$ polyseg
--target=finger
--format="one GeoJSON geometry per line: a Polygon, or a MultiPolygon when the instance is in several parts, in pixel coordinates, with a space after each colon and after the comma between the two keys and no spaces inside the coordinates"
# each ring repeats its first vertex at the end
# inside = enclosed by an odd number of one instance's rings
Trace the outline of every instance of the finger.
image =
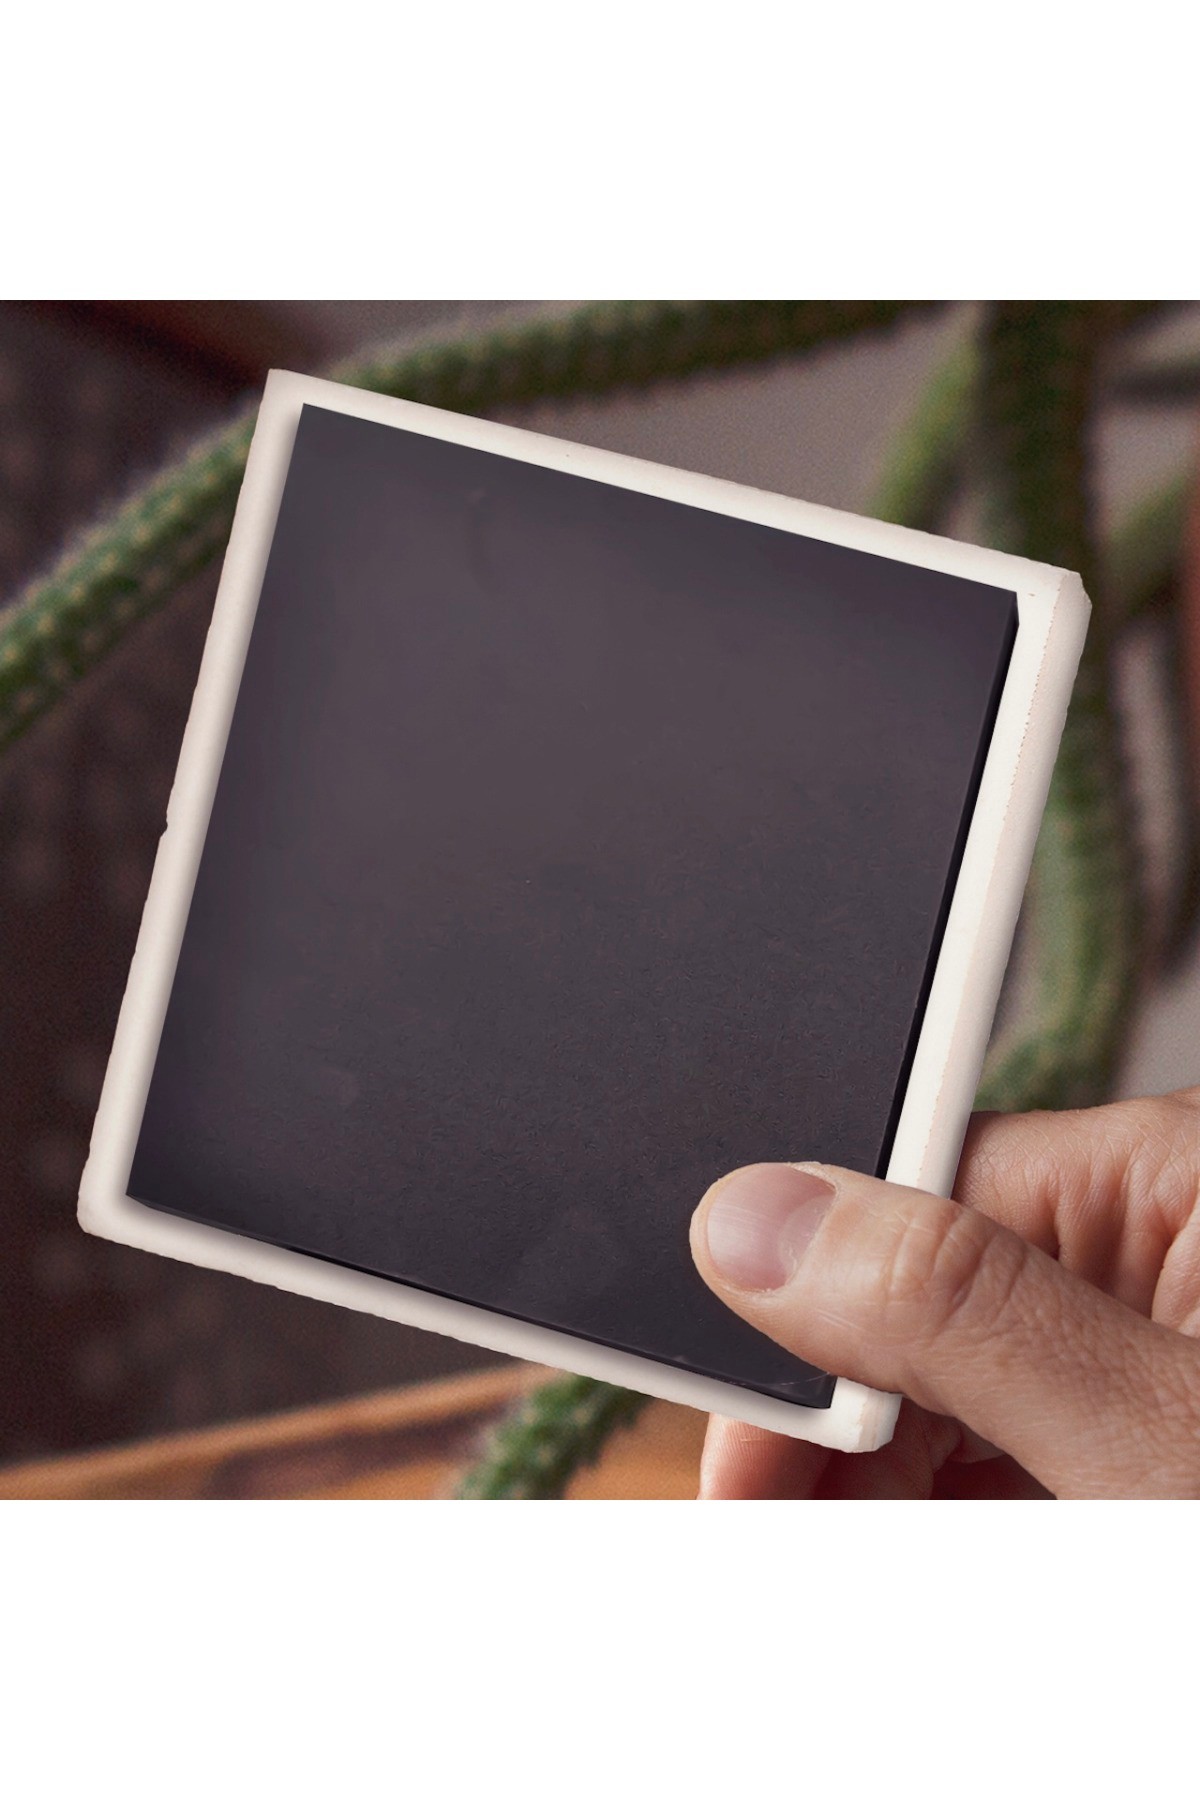
{"type": "Polygon", "coordinates": [[[824,1447],[778,1435],[744,1422],[715,1415],[709,1421],[701,1463],[699,1498],[706,1500],[761,1499],[811,1499],[833,1453],[824,1447]]]}
{"type": "Polygon", "coordinates": [[[1001,1458],[1001,1453],[952,1420],[937,1418],[908,1403],[901,1410],[896,1431],[888,1445],[867,1455],[849,1456],[776,1434],[746,1423],[714,1415],[709,1421],[701,1464],[699,1499],[930,1498],[937,1475],[950,1461],[974,1463],[1001,1458]]]}
{"type": "Polygon", "coordinates": [[[947,1200],[827,1166],[764,1164],[737,1171],[710,1189],[692,1221],[692,1251],[703,1279],[736,1313],[806,1361],[883,1390],[901,1392],[931,1412],[952,1416],[1014,1458],[1055,1493],[1140,1493],[1188,1491],[1200,1482],[1196,1440],[1200,1417],[1200,1369],[1194,1344],[1145,1320],[1058,1266],[1050,1257],[982,1214],[947,1200]]]}
{"type": "Polygon", "coordinates": [[[1002,1457],[988,1463],[967,1465],[953,1461],[948,1462],[935,1478],[932,1498],[936,1500],[1004,1500],[1053,1499],[1054,1495],[1010,1457],[1002,1457]]]}
{"type": "Polygon", "coordinates": [[[1200,1088],[1167,1096],[1139,1099],[1087,1110],[1016,1115],[978,1114],[970,1123],[955,1185],[955,1199],[1007,1226],[1095,1286],[1137,1310],[1185,1331],[1195,1289],[1195,1269],[1163,1272],[1168,1254],[1195,1208],[1200,1175],[1200,1088]]]}
{"type": "Polygon", "coordinates": [[[926,1499],[932,1497],[936,1479],[962,1441],[962,1431],[954,1420],[937,1416],[907,1402],[901,1408],[894,1435],[886,1446],[862,1455],[834,1454],[817,1490],[817,1498],[857,1500],[926,1499]]]}

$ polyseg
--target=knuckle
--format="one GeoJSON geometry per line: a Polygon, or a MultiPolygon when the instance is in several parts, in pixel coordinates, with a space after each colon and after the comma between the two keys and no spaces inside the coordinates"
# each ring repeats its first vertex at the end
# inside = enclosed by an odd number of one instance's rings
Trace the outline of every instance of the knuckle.
{"type": "Polygon", "coordinates": [[[892,1332],[906,1340],[935,1338],[952,1331],[959,1334],[985,1335],[1000,1327],[1022,1269],[1025,1245],[1011,1233],[999,1231],[980,1215],[949,1201],[915,1211],[898,1231],[885,1272],[886,1309],[892,1332]]]}

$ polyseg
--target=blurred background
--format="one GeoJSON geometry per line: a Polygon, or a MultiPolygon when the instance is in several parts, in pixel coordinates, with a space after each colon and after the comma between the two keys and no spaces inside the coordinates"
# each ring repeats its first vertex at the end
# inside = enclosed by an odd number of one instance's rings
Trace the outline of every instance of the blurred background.
{"type": "MultiPolygon", "coordinates": [[[[401,1492],[377,1473],[405,1456],[441,1468],[527,1376],[477,1349],[84,1237],[75,1223],[76,1193],[219,575],[219,559],[136,629],[0,760],[0,1093],[0,1466],[0,1491],[15,1492],[12,1470],[84,1451],[233,1426],[243,1434],[221,1440],[224,1477],[150,1474],[115,1486],[60,1483],[26,1491],[401,1492]],[[255,1424],[287,1410],[334,1406],[293,1429],[255,1424]],[[416,1396],[457,1393],[457,1412],[416,1396]]],[[[378,340],[434,339],[565,307],[562,302],[27,303],[0,304],[0,605],[49,564],[74,532],[254,396],[270,366],[318,372],[378,340]]],[[[782,357],[600,398],[555,399],[496,409],[496,415],[541,430],[852,510],[869,511],[889,446],[933,373],[974,324],[973,307],[944,308],[801,358],[782,357]]],[[[1097,448],[1097,501],[1102,527],[1194,459],[1200,392],[1200,305],[1172,306],[1123,341],[1105,390],[1097,448]]],[[[1163,719],[1174,650],[1153,616],[1122,635],[1115,670],[1149,900],[1167,894],[1184,853],[1176,797],[1178,748],[1163,719]]],[[[1143,995],[1122,1053],[1120,1093],[1161,1092],[1200,1081],[1200,948],[1192,941],[1143,995]]],[[[696,1421],[659,1418],[628,1467],[629,1492],[685,1491],[697,1448],[696,1421]]],[[[979,523],[964,500],[947,526],[970,538],[979,523]]]]}

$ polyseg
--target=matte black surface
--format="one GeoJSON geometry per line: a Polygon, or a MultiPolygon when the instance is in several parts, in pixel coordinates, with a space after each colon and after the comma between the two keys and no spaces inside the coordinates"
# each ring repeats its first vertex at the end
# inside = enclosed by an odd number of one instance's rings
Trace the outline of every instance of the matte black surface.
{"type": "Polygon", "coordinates": [[[1015,629],[1013,594],[397,429],[304,407],[132,1173],[131,1193],[143,1202],[800,1402],[828,1406],[834,1384],[730,1316],[695,1275],[687,1250],[688,1216],[711,1179],[741,1162],[814,1157],[878,1172],[885,1164],[953,878],[1015,629]]]}

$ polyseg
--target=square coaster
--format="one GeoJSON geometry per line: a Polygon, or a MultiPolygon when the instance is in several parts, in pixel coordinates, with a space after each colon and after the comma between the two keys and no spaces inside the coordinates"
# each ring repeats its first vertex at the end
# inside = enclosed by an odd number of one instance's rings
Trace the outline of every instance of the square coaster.
{"type": "Polygon", "coordinates": [[[896,1402],[802,1364],[721,1307],[691,1266],[687,1220],[708,1183],[739,1163],[814,1158],[946,1189],[960,1148],[1088,611],[1074,576],[695,475],[293,375],[273,374],[267,388],[82,1193],[88,1228],[848,1448],[885,1441],[896,1402]]]}

